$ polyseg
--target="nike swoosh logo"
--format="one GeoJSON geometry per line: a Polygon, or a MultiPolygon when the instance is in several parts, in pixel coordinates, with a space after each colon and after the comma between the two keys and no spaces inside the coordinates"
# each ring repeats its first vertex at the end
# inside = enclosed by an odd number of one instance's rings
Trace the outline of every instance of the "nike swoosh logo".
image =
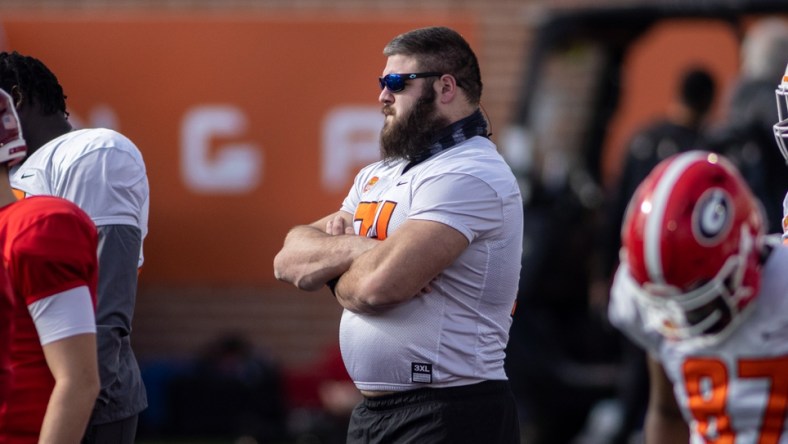
{"type": "Polygon", "coordinates": [[[773,328],[775,329],[765,330],[761,331],[762,340],[766,341],[772,339],[777,339],[784,340],[788,335],[788,329],[784,327],[773,328]]]}
{"type": "Polygon", "coordinates": [[[400,186],[406,184],[410,183],[408,182],[410,181],[401,181],[397,183],[396,186],[400,186]]]}
{"type": "Polygon", "coordinates": [[[36,174],[34,173],[26,173],[20,176],[22,177],[19,178],[23,179],[34,176],[36,174]]]}

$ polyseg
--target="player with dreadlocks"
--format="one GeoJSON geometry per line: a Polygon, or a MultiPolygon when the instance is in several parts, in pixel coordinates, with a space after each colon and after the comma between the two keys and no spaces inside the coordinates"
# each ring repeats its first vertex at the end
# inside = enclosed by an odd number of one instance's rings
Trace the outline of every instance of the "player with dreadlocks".
{"type": "Polygon", "coordinates": [[[88,214],[97,227],[99,238],[98,247],[99,273],[96,321],[101,388],[83,443],[132,444],[136,434],[138,414],[147,407],[147,398],[137,362],[130,345],[131,326],[136,296],[138,269],[143,262],[142,246],[147,230],[149,191],[146,169],[140,151],[128,138],[113,130],[101,128],[89,129],[74,129],[68,119],[65,94],[54,73],[41,60],[14,52],[1,52],[0,57],[0,87],[12,97],[29,150],[23,162],[12,170],[11,185],[26,197],[41,195],[53,195],[72,201],[88,214]]]}

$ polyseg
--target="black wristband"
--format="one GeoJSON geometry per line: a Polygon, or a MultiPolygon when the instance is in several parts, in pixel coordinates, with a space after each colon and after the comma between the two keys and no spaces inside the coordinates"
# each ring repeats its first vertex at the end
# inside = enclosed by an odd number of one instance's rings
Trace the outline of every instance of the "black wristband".
{"type": "Polygon", "coordinates": [[[336,286],[339,280],[339,276],[326,282],[326,285],[334,296],[336,296],[335,289],[336,286]]]}

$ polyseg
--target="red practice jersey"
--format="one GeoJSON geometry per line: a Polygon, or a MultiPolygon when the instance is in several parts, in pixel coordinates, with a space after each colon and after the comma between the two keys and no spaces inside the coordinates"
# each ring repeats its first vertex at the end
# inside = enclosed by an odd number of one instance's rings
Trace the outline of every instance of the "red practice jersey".
{"type": "Polygon", "coordinates": [[[11,336],[13,331],[13,304],[14,306],[13,294],[10,288],[7,274],[3,268],[0,268],[0,409],[2,409],[8,396],[11,380],[10,374],[11,370],[10,353],[11,336]]]}
{"type": "MultiPolygon", "coordinates": [[[[7,444],[36,443],[53,386],[54,380],[44,357],[39,332],[27,307],[45,298],[55,297],[69,290],[85,286],[89,289],[95,310],[98,263],[96,258],[97,236],[95,226],[88,216],[74,204],[58,197],[41,196],[21,200],[0,209],[0,244],[4,266],[15,299],[13,313],[14,332],[11,337],[10,357],[13,382],[5,404],[0,410],[0,443],[7,444]]],[[[65,324],[70,319],[62,319],[65,324]]]]}

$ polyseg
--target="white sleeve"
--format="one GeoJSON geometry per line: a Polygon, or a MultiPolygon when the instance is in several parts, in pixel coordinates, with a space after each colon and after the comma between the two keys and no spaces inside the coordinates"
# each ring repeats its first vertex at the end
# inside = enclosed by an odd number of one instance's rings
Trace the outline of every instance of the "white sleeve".
{"type": "Polygon", "coordinates": [[[140,156],[133,152],[113,147],[94,150],[76,159],[63,172],[63,177],[56,184],[55,195],[62,197],[75,203],[88,214],[97,226],[108,225],[131,225],[137,227],[145,234],[147,230],[147,208],[149,197],[149,187],[145,167],[140,156]]]}
{"type": "Polygon", "coordinates": [[[42,346],[58,340],[85,333],[96,333],[95,315],[94,308],[88,287],[80,286],[46,297],[27,306],[36,327],[42,346]]]}
{"type": "MultiPolygon", "coordinates": [[[[92,151],[74,161],[65,171],[63,180],[59,181],[54,194],[75,203],[90,216],[96,226],[127,225],[140,229],[143,241],[147,235],[150,199],[149,183],[143,160],[136,150],[109,147],[92,151]]],[[[141,245],[139,254],[138,267],[142,266],[144,261],[143,246],[141,245]]]]}
{"type": "Polygon", "coordinates": [[[479,236],[492,230],[498,230],[504,217],[503,212],[503,200],[490,185],[481,179],[468,174],[447,172],[440,175],[429,178],[420,182],[418,192],[413,192],[414,196],[409,217],[413,219],[430,220],[445,224],[459,231],[470,241],[479,236]]]}

